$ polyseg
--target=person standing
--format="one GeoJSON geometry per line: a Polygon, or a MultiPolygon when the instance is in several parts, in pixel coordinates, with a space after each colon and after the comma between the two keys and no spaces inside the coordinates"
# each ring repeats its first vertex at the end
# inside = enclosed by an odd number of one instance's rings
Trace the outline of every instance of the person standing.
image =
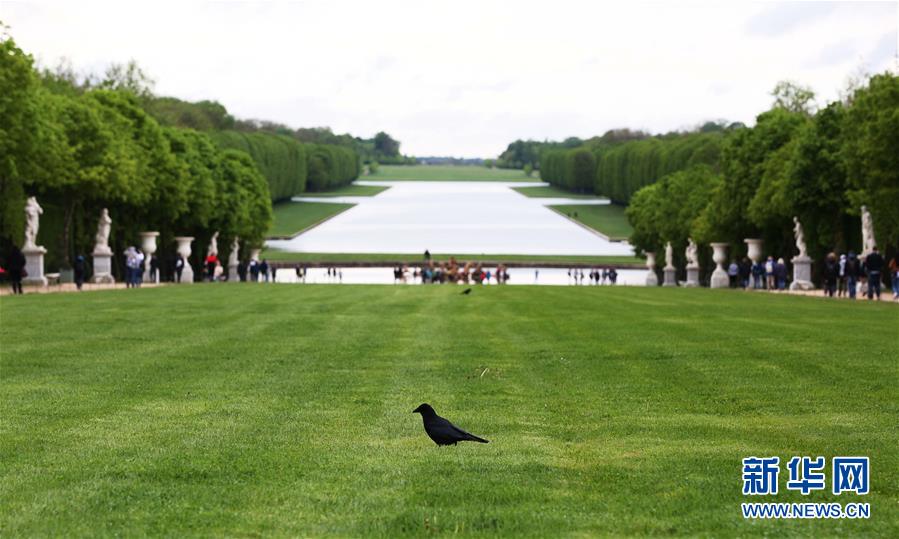
{"type": "Polygon", "coordinates": [[[854,300],[856,298],[857,290],[857,282],[860,271],[860,263],[854,252],[850,251],[847,257],[846,271],[847,289],[849,298],[854,300]]]}
{"type": "Polygon", "coordinates": [[[7,271],[11,283],[13,294],[23,294],[22,285],[22,280],[25,275],[26,260],[20,249],[16,246],[12,245],[7,261],[7,271]]]}
{"type": "Polygon", "coordinates": [[[775,287],[775,279],[774,270],[775,264],[773,256],[769,256],[766,261],[764,267],[765,274],[766,278],[766,288],[769,290],[773,290],[775,287]]]}
{"type": "Polygon", "coordinates": [[[882,271],[884,263],[883,257],[879,253],[878,248],[874,245],[871,252],[865,259],[865,266],[867,274],[868,284],[868,289],[867,296],[869,300],[873,299],[874,295],[880,300],[882,271]]]}
{"type": "Polygon", "coordinates": [[[739,267],[735,259],[730,264],[727,271],[729,279],[730,288],[736,288],[739,274],[739,267]]]}
{"type": "Polygon", "coordinates": [[[258,282],[259,276],[259,263],[254,259],[249,260],[249,264],[250,282],[258,282]]]}
{"type": "Polygon", "coordinates": [[[754,262],[751,267],[751,271],[753,283],[753,289],[762,289],[764,286],[764,278],[765,270],[764,265],[760,262],[754,262]]]}
{"type": "Polygon", "coordinates": [[[786,289],[787,273],[787,268],[785,262],[783,258],[779,258],[774,268],[777,290],[781,291],[786,289]]]}
{"type": "Polygon", "coordinates": [[[745,289],[749,288],[750,279],[752,272],[752,264],[748,258],[744,257],[739,265],[739,275],[740,287],[745,290],[745,289]]]}
{"type": "Polygon", "coordinates": [[[207,256],[205,260],[206,272],[207,276],[207,280],[211,282],[215,280],[215,269],[218,264],[217,256],[215,252],[210,252],[207,256]]]}
{"type": "Polygon", "coordinates": [[[835,253],[831,252],[826,257],[824,265],[824,292],[827,297],[834,297],[835,293],[839,274],[839,267],[835,253]]]}
{"type": "Polygon", "coordinates": [[[176,253],[174,260],[174,274],[176,282],[179,283],[181,282],[182,274],[184,267],[184,258],[180,253],[176,253]]]}
{"type": "Polygon", "coordinates": [[[896,253],[891,259],[889,263],[890,278],[891,282],[891,286],[893,293],[893,299],[899,299],[899,253],[896,253]]]}
{"type": "Polygon", "coordinates": [[[264,258],[259,266],[259,272],[263,278],[264,282],[269,282],[269,265],[264,258]]]}
{"type": "Polygon", "coordinates": [[[845,294],[846,290],[846,266],[848,259],[845,254],[841,254],[839,259],[838,266],[838,281],[837,296],[841,297],[845,294]]]}
{"type": "Polygon", "coordinates": [[[82,255],[78,255],[75,259],[73,266],[74,280],[77,290],[82,290],[82,287],[85,280],[85,260],[82,255]]]}

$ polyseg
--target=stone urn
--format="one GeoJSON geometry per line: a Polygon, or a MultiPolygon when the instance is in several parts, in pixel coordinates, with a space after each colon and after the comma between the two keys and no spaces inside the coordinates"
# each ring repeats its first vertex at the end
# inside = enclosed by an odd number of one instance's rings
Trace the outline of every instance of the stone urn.
{"type": "Polygon", "coordinates": [[[717,242],[711,244],[713,251],[713,259],[716,264],[716,267],[712,274],[710,285],[711,288],[729,288],[729,278],[727,272],[724,268],[724,265],[727,261],[727,250],[729,243],[717,242]]]}
{"type": "Polygon", "coordinates": [[[747,254],[748,258],[755,264],[759,263],[763,255],[763,239],[753,239],[749,238],[744,240],[747,246],[748,251],[747,254]]]}
{"type": "MultiPolygon", "coordinates": [[[[157,249],[157,238],[160,233],[155,231],[150,231],[146,232],[141,232],[140,235],[142,240],[141,247],[142,250],[145,255],[145,268],[143,278],[143,282],[151,282],[151,259],[157,249]]],[[[158,273],[154,277],[153,282],[158,283],[158,273]]]]}
{"type": "Polygon", "coordinates": [[[184,263],[180,281],[182,283],[194,283],[194,273],[189,260],[191,253],[191,244],[195,237],[189,237],[183,236],[181,237],[175,237],[175,239],[178,244],[177,251],[183,259],[184,263]]]}
{"type": "Polygon", "coordinates": [[[656,261],[654,252],[646,252],[646,266],[648,270],[646,276],[646,286],[658,286],[658,278],[655,269],[656,261]]]}

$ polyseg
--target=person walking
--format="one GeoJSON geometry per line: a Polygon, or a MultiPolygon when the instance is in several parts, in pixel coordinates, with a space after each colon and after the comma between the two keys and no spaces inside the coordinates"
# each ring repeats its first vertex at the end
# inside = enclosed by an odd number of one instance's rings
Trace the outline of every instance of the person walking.
{"type": "Polygon", "coordinates": [[[877,247],[873,246],[871,253],[865,258],[865,266],[867,274],[868,284],[867,296],[869,300],[873,299],[875,294],[878,301],[880,300],[882,271],[884,263],[883,257],[879,252],[877,247]]]}
{"type": "Polygon", "coordinates": [[[263,259],[259,266],[259,272],[263,278],[264,282],[269,282],[269,265],[266,259],[263,259]]]}
{"type": "Polygon", "coordinates": [[[180,253],[176,253],[174,260],[174,273],[176,283],[181,283],[182,274],[184,267],[185,262],[183,257],[180,253]]]}
{"type": "Polygon", "coordinates": [[[258,282],[259,276],[259,263],[254,259],[249,260],[249,266],[250,282],[258,282]]]}
{"type": "Polygon", "coordinates": [[[847,262],[845,270],[846,273],[847,287],[848,294],[850,299],[856,299],[857,289],[857,280],[860,273],[860,264],[858,259],[853,251],[849,251],[847,258],[847,262]]]}
{"type": "Polygon", "coordinates": [[[23,294],[22,285],[22,279],[27,275],[25,271],[26,261],[24,255],[17,246],[12,245],[10,249],[10,253],[7,259],[7,268],[6,268],[11,285],[13,294],[23,294]]]}
{"type": "Polygon", "coordinates": [[[754,262],[751,268],[751,271],[753,283],[753,289],[764,289],[764,278],[765,270],[764,265],[760,262],[754,262]]]}
{"type": "Polygon", "coordinates": [[[75,259],[73,266],[74,280],[77,290],[82,290],[82,287],[85,280],[85,261],[84,256],[78,255],[75,259]]]}
{"type": "Polygon", "coordinates": [[[831,252],[826,257],[824,265],[824,294],[829,297],[834,297],[836,291],[837,281],[839,274],[839,265],[835,253],[831,252]]]}
{"type": "Polygon", "coordinates": [[[891,259],[888,266],[890,273],[891,286],[894,300],[899,299],[899,253],[896,253],[891,259]]]}
{"type": "Polygon", "coordinates": [[[206,279],[210,282],[214,281],[215,277],[215,269],[218,264],[218,259],[215,252],[210,252],[207,256],[205,260],[206,272],[206,279]]]}

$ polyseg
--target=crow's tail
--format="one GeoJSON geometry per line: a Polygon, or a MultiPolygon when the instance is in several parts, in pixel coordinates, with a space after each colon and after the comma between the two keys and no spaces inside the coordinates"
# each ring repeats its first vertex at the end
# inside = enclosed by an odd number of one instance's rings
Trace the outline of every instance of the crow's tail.
{"type": "Polygon", "coordinates": [[[487,440],[471,434],[469,432],[469,440],[471,441],[475,441],[481,443],[489,443],[489,441],[487,440]]]}

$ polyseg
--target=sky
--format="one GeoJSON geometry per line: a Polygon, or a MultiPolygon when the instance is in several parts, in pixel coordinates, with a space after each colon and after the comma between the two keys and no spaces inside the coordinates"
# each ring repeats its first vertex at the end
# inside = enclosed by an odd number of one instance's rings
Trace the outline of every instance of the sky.
{"type": "Polygon", "coordinates": [[[102,72],[108,64],[135,60],[156,81],[155,93],[190,100],[216,100],[238,118],[266,119],[296,127],[329,126],[336,132],[368,137],[383,129],[401,142],[403,154],[494,158],[514,139],[551,140],[599,135],[612,128],[627,127],[657,133],[689,128],[716,118],[753,124],[756,115],[770,107],[773,86],[784,79],[812,87],[821,104],[837,99],[850,75],[895,69],[899,22],[899,2],[849,3],[791,2],[602,2],[555,0],[402,1],[212,2],[119,1],[17,2],[0,0],[0,19],[21,48],[49,67],[66,57],[79,72],[102,72]]]}

